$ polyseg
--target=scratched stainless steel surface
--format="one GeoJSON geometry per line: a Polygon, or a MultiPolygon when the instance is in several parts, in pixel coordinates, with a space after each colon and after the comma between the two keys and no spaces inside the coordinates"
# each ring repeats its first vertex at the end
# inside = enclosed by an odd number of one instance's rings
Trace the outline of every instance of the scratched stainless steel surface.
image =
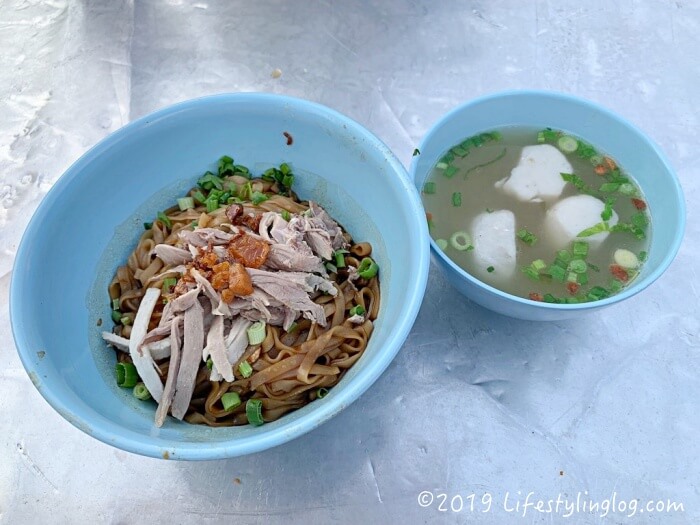
{"type": "Polygon", "coordinates": [[[694,203],[700,198],[699,108],[697,94],[700,77],[700,3],[691,0],[603,1],[548,0],[367,2],[180,1],[122,2],[6,0],[0,4],[0,283],[2,294],[0,322],[0,523],[41,523],[392,523],[478,522],[483,523],[700,523],[699,292],[700,219],[694,203]],[[225,91],[266,91],[300,96],[332,106],[376,132],[407,165],[414,147],[435,119],[460,102],[495,90],[524,87],[568,91],[604,104],[636,123],[661,145],[677,169],[690,205],[686,238],[677,260],[655,285],[632,300],[580,321],[536,325],[496,316],[456,296],[433,266],[423,309],[401,353],[374,387],[337,417],[305,437],[258,455],[218,462],[187,463],[152,460],[122,452],[89,438],[58,416],[36,392],[22,368],[10,338],[7,297],[15,250],[28,218],[63,170],[90,146],[131,119],[182,99],[225,91]],[[615,511],[541,513],[523,504],[529,491],[538,499],[617,498],[615,511]],[[620,512],[619,500],[671,500],[684,504],[684,512],[620,512]],[[435,499],[426,509],[418,505],[418,494],[427,489],[435,499]]]}

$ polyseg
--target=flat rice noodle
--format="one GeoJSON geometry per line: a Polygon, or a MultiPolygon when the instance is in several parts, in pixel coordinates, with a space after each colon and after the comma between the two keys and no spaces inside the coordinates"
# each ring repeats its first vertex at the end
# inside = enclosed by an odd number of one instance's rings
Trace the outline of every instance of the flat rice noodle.
{"type": "Polygon", "coordinates": [[[295,369],[303,362],[305,356],[302,354],[296,354],[278,362],[253,375],[250,379],[250,386],[251,390],[255,390],[261,385],[270,382],[286,372],[290,370],[295,369]]]}
{"type": "Polygon", "coordinates": [[[353,329],[340,325],[332,328],[327,331],[314,340],[301,344],[301,352],[305,352],[303,361],[300,365],[297,374],[297,379],[304,384],[309,382],[309,374],[313,366],[318,358],[328,351],[341,345],[345,339],[355,339],[359,341],[364,342],[363,336],[353,329]]]}

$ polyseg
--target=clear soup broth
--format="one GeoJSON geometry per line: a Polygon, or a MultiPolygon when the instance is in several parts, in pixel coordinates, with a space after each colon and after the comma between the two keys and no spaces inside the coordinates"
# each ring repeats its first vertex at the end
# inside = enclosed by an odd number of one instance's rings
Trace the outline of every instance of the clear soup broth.
{"type": "Polygon", "coordinates": [[[459,266],[482,281],[510,294],[538,301],[558,303],[574,303],[598,300],[617,293],[635,279],[646,259],[651,229],[651,220],[644,196],[635,180],[612,158],[579,138],[557,130],[511,127],[470,137],[448,150],[434,167],[422,189],[422,199],[427,212],[431,235],[441,249],[459,266]]]}

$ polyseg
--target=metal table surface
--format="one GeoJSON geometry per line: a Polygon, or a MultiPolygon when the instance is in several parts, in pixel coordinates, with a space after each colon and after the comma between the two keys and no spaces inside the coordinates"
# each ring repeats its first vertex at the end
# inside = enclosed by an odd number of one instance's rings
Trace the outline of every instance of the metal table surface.
{"type": "Polygon", "coordinates": [[[700,4],[697,0],[581,1],[566,0],[301,2],[180,0],[130,1],[6,0],[0,4],[0,287],[0,522],[5,523],[393,523],[700,523],[699,294],[700,221],[696,208],[700,177],[698,82],[700,78],[700,4]],[[633,299],[582,320],[542,324],[517,321],[492,314],[456,295],[433,266],[423,307],[403,350],[379,381],[353,405],[311,434],[264,453],[220,462],[188,463],[147,459],[100,444],[67,423],[44,402],[23,371],[11,339],[7,299],[14,255],[28,218],[59,175],[91,145],[132,119],[177,100],[226,91],[265,91],[299,96],[331,106],[359,121],[384,140],[407,166],[414,147],[435,120],[460,102],[497,90],[529,87],[566,91],[600,102],[640,126],[665,150],[679,174],[689,205],[687,235],[676,261],[657,283],[633,299]],[[669,500],[684,508],[667,511],[669,500]],[[663,510],[648,512],[649,501],[663,510]]]}

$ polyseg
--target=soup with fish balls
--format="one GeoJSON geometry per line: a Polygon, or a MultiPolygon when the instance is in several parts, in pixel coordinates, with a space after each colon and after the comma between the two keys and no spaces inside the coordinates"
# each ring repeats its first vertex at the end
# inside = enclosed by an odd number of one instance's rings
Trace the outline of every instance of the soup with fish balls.
{"type": "Polygon", "coordinates": [[[651,227],[651,217],[639,185],[616,161],[581,139],[556,130],[521,127],[509,127],[472,136],[449,149],[435,165],[422,189],[422,198],[427,213],[431,235],[438,246],[459,266],[482,281],[508,293],[533,300],[555,303],[578,303],[603,299],[618,292],[635,279],[647,257],[651,227]]]}

